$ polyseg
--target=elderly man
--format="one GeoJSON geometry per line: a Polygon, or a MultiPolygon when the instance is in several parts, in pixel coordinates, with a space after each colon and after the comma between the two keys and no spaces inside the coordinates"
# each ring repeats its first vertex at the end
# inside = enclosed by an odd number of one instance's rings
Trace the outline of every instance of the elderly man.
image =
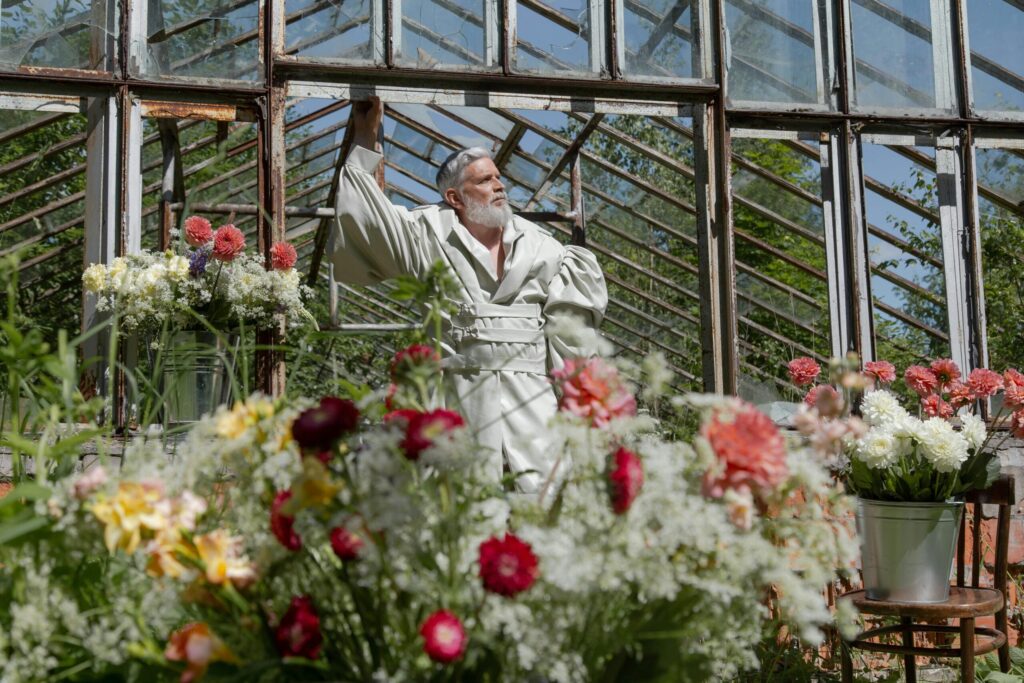
{"type": "Polygon", "coordinates": [[[383,157],[375,151],[384,109],[379,98],[354,104],[350,123],[354,128],[353,148],[344,165],[336,205],[336,226],[329,249],[338,279],[363,285],[406,274],[424,274],[437,260],[445,263],[458,283],[458,311],[446,319],[441,341],[448,407],[460,411],[490,457],[496,481],[505,469],[517,475],[517,489],[526,492],[536,491],[550,474],[555,462],[544,441],[543,425],[556,413],[557,400],[547,374],[567,357],[589,355],[595,351],[583,336],[558,334],[568,327],[556,321],[571,316],[593,330],[600,324],[607,302],[606,282],[593,254],[582,247],[564,246],[532,222],[513,216],[498,169],[487,150],[473,147],[453,153],[437,171],[437,188],[444,201],[410,210],[390,203],[372,175],[383,157]]]}

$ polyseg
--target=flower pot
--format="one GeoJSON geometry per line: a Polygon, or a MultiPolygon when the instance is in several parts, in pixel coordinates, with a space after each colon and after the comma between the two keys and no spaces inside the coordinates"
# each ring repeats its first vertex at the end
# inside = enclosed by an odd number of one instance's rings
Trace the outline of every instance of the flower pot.
{"type": "Polygon", "coordinates": [[[184,331],[174,333],[164,353],[164,364],[163,375],[166,400],[167,419],[169,423],[176,423],[196,421],[206,414],[210,413],[227,399],[227,374],[223,358],[224,348],[217,335],[208,331],[184,331]]]}
{"type": "Polygon", "coordinates": [[[963,502],[926,503],[886,502],[858,498],[856,519],[861,541],[864,588],[868,599],[920,603],[940,603],[948,599],[952,566],[963,510],[963,502]]]}

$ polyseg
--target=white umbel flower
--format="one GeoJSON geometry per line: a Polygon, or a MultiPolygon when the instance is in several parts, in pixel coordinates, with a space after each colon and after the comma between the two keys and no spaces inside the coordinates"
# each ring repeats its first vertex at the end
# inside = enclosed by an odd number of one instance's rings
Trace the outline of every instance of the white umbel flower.
{"type": "Polygon", "coordinates": [[[869,426],[883,428],[887,427],[891,428],[904,421],[909,417],[909,413],[901,406],[897,398],[886,390],[876,390],[866,394],[863,399],[861,409],[863,419],[869,426]]]}
{"type": "Polygon", "coordinates": [[[966,439],[954,430],[951,424],[942,418],[932,418],[923,422],[916,434],[921,446],[921,452],[937,471],[947,473],[957,471],[968,457],[968,443],[966,439]]]}
{"type": "Polygon", "coordinates": [[[888,468],[906,454],[905,441],[888,429],[882,428],[870,429],[867,434],[856,443],[855,457],[865,463],[869,468],[876,469],[888,468]]]}
{"type": "Polygon", "coordinates": [[[985,423],[982,419],[971,413],[966,413],[960,416],[961,428],[961,433],[970,448],[976,451],[979,449],[986,439],[986,428],[985,423]]]}

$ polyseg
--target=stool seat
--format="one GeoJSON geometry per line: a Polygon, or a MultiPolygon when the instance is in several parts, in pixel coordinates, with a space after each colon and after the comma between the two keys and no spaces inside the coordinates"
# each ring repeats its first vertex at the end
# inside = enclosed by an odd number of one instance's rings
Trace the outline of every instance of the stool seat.
{"type": "Polygon", "coordinates": [[[876,615],[910,617],[916,619],[953,618],[970,618],[995,614],[1003,608],[1004,598],[1000,591],[991,589],[951,586],[949,597],[945,602],[924,604],[895,601],[869,599],[863,590],[854,591],[843,595],[839,599],[850,600],[859,612],[876,615]]]}

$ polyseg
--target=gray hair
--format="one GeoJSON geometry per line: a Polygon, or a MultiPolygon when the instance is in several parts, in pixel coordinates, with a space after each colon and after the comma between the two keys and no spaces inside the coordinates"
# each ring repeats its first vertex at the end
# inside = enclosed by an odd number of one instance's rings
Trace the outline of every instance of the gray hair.
{"type": "Polygon", "coordinates": [[[443,196],[447,189],[457,187],[462,181],[465,170],[472,163],[482,158],[494,159],[492,153],[483,147],[476,146],[456,151],[449,155],[439,167],[436,177],[436,186],[439,193],[443,196]]]}

